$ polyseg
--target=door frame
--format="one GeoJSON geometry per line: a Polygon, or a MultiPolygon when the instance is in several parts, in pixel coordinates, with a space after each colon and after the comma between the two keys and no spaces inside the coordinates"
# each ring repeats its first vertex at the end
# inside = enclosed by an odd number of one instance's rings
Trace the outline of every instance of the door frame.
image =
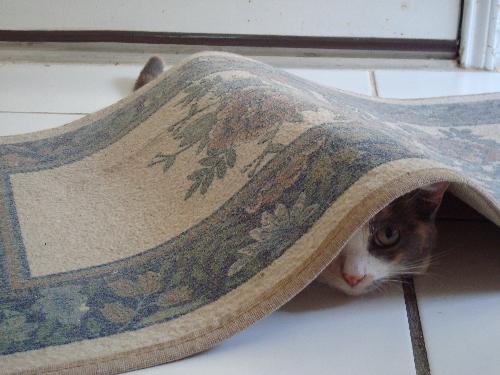
{"type": "Polygon", "coordinates": [[[500,68],[500,0],[464,0],[463,7],[463,13],[461,27],[461,39],[459,53],[459,63],[465,68],[472,68],[490,70],[496,70],[500,68]]]}

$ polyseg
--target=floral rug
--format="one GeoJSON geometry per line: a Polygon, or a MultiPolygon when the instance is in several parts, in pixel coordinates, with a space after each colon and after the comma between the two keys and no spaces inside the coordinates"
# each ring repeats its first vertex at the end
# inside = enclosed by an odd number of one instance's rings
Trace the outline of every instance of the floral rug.
{"type": "Polygon", "coordinates": [[[420,186],[444,180],[451,182],[451,192],[494,222],[500,225],[500,94],[465,97],[403,101],[375,99],[322,87],[253,60],[225,53],[195,54],[119,103],[60,128],[24,135],[0,138],[0,358],[1,372],[9,374],[110,374],[176,360],[210,348],[278,308],[305,287],[337,255],[349,236],[375,213],[396,198],[420,186]]]}

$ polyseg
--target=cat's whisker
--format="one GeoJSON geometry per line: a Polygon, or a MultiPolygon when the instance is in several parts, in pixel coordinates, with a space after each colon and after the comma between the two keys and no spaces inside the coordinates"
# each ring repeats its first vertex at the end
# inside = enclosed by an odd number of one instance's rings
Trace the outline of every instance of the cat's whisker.
{"type": "Polygon", "coordinates": [[[453,249],[448,249],[446,250],[441,250],[437,253],[431,255],[423,262],[417,262],[412,264],[408,264],[400,267],[401,272],[407,274],[419,275],[422,274],[428,274],[427,269],[440,265],[442,260],[448,257],[453,249]],[[416,270],[418,272],[413,272],[416,270]]]}
{"type": "Polygon", "coordinates": [[[397,286],[408,283],[401,280],[386,280],[385,283],[392,285],[399,285],[397,286]]]}
{"type": "Polygon", "coordinates": [[[434,283],[438,283],[442,286],[445,282],[446,284],[446,279],[441,274],[437,273],[429,272],[422,276],[426,277],[424,278],[430,280],[430,282],[434,283]]]}
{"type": "Polygon", "coordinates": [[[389,283],[402,284],[408,284],[409,282],[409,281],[399,277],[387,277],[389,278],[385,278],[382,280],[385,284],[385,282],[389,283]]]}
{"type": "Polygon", "coordinates": [[[406,271],[410,271],[421,270],[427,264],[423,263],[419,263],[419,264],[412,265],[408,265],[395,267],[396,268],[398,272],[406,271]]]}
{"type": "Polygon", "coordinates": [[[440,250],[439,252],[433,254],[428,258],[430,263],[432,264],[437,261],[441,260],[448,257],[451,252],[454,251],[451,249],[449,249],[444,251],[440,250]]]}
{"type": "Polygon", "coordinates": [[[427,268],[422,265],[418,266],[412,267],[397,268],[395,273],[393,274],[398,275],[420,275],[426,273],[426,269],[427,268]]]}
{"type": "Polygon", "coordinates": [[[387,288],[387,285],[383,283],[380,283],[375,285],[374,292],[375,292],[382,294],[386,294],[386,296],[388,292],[387,288]]]}
{"type": "Polygon", "coordinates": [[[426,274],[427,272],[423,270],[407,270],[401,273],[404,275],[407,276],[416,276],[426,274]]]}
{"type": "Polygon", "coordinates": [[[434,220],[435,213],[441,203],[442,197],[448,187],[448,183],[438,183],[416,189],[396,199],[372,218],[369,222],[355,232],[342,251],[342,255],[337,264],[337,269],[329,269],[330,273],[325,278],[329,285],[339,288],[349,294],[354,293],[359,294],[369,291],[377,291],[384,293],[395,284],[400,285],[411,283],[412,278],[425,274],[429,267],[437,265],[447,258],[453,249],[440,249],[429,254],[434,245],[436,230],[434,220]],[[361,286],[352,291],[353,282],[362,276],[370,274],[376,281],[365,288],[361,286]],[[426,204],[420,203],[421,198],[426,204]]]}

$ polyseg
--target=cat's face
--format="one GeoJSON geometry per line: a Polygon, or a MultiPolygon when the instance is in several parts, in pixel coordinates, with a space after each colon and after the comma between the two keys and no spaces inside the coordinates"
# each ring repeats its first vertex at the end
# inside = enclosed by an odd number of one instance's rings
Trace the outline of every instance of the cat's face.
{"type": "Polygon", "coordinates": [[[435,213],[439,207],[444,193],[448,187],[448,183],[438,183],[412,192],[399,198],[381,211],[364,226],[357,231],[345,246],[339,256],[323,271],[318,280],[351,295],[358,295],[371,291],[385,281],[394,280],[401,275],[408,274],[416,274],[425,272],[429,264],[430,255],[436,239],[436,231],[434,221],[435,213]]]}

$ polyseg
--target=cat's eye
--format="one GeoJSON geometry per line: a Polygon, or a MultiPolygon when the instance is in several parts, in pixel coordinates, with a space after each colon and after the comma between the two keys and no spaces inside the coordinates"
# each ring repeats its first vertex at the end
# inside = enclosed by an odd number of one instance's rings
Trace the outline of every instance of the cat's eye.
{"type": "Polygon", "coordinates": [[[378,246],[385,247],[393,246],[394,245],[398,242],[400,238],[400,234],[398,230],[389,226],[386,226],[380,229],[375,233],[374,240],[378,246]]]}

